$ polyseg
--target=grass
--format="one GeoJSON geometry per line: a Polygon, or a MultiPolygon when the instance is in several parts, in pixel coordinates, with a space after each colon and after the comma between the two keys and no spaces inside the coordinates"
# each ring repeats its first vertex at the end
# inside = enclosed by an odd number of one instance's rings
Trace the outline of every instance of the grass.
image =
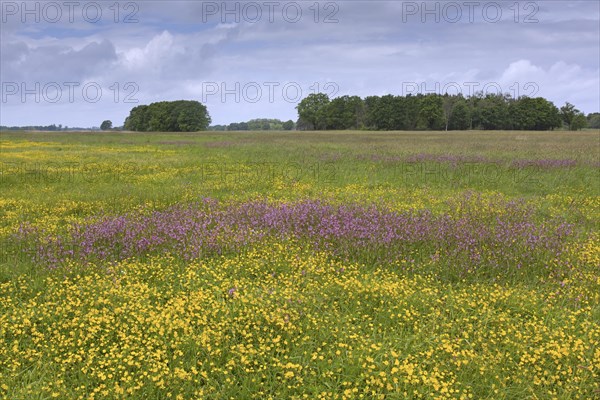
{"type": "Polygon", "coordinates": [[[346,132],[142,133],[2,132],[0,143],[0,398],[363,398],[588,399],[600,396],[600,203],[599,132],[346,132]],[[93,258],[80,255],[87,242],[92,244],[93,258]],[[391,224],[392,220],[410,221],[411,229],[391,224]],[[372,206],[382,219],[367,218],[372,206]],[[201,251],[189,258],[193,245],[201,251]],[[327,205],[327,213],[312,203],[327,205]],[[344,214],[350,206],[357,214],[344,214]]]}

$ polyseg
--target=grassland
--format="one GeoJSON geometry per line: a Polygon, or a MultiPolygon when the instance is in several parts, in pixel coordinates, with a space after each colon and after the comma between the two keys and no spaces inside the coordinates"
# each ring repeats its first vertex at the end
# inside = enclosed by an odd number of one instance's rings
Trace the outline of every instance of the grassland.
{"type": "Polygon", "coordinates": [[[38,132],[0,134],[0,397],[13,399],[50,398],[340,398],[590,399],[600,397],[600,131],[578,132],[269,132],[174,134],[38,132]]]}

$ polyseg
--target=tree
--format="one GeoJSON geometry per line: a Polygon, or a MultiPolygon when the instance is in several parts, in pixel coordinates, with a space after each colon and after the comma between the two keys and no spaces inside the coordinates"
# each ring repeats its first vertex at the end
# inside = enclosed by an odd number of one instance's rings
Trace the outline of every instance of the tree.
{"type": "MultiPolygon", "coordinates": [[[[582,124],[585,117],[582,112],[575,108],[576,107],[572,104],[566,101],[565,105],[560,108],[560,115],[563,121],[567,127],[570,131],[574,131],[582,128],[578,128],[582,124]]],[[[585,123],[584,125],[581,127],[585,127],[585,123]]]]}
{"type": "Polygon", "coordinates": [[[445,130],[448,131],[450,123],[452,117],[456,107],[461,100],[462,100],[462,96],[451,96],[446,93],[443,97],[443,104],[442,106],[444,115],[445,125],[445,130]]]}
{"type": "Polygon", "coordinates": [[[112,129],[112,122],[109,120],[104,120],[100,126],[100,129],[103,130],[108,130],[112,129]]]}
{"type": "Polygon", "coordinates": [[[344,130],[347,129],[357,129],[363,126],[364,114],[364,105],[362,99],[357,96],[342,96],[332,100],[331,102],[327,104],[325,112],[326,120],[325,124],[326,129],[344,130]]]}
{"type": "Polygon", "coordinates": [[[291,120],[287,120],[289,121],[284,122],[282,126],[282,129],[286,131],[290,131],[294,129],[294,125],[295,125],[293,121],[291,120]]]}
{"type": "Polygon", "coordinates": [[[512,128],[522,130],[546,130],[553,129],[561,125],[561,121],[559,111],[554,104],[545,99],[540,97],[536,98],[521,97],[510,105],[509,109],[512,120],[512,128]]]}
{"type": "Polygon", "coordinates": [[[228,125],[227,130],[230,131],[247,131],[249,130],[249,126],[247,122],[241,122],[239,123],[232,123],[228,125]]]}
{"type": "Polygon", "coordinates": [[[484,97],[483,97],[477,101],[477,110],[478,122],[481,127],[486,130],[492,130],[511,129],[511,127],[508,96],[500,94],[488,94],[484,97]]]}
{"type": "Polygon", "coordinates": [[[588,127],[594,129],[600,129],[600,113],[589,113],[587,117],[588,127]]]}
{"type": "Polygon", "coordinates": [[[363,122],[364,126],[370,129],[381,130],[410,130],[415,129],[418,119],[420,97],[410,95],[406,97],[389,95],[381,96],[370,96],[366,98],[363,103],[363,122]]]}
{"type": "Polygon", "coordinates": [[[580,130],[587,127],[588,126],[588,122],[584,114],[582,113],[578,113],[580,114],[577,114],[572,122],[571,126],[572,130],[580,130]]]}
{"type": "Polygon", "coordinates": [[[466,100],[461,97],[456,103],[453,108],[450,118],[448,122],[448,129],[453,130],[465,130],[469,129],[470,125],[470,110],[466,100]]]}
{"type": "Polygon", "coordinates": [[[190,132],[206,130],[210,124],[211,119],[205,106],[197,101],[191,101],[182,100],[170,102],[160,102],[134,107],[125,121],[124,128],[128,130],[138,131],[190,132]]]}
{"type": "Polygon", "coordinates": [[[326,108],[330,101],[329,97],[325,94],[321,93],[312,93],[301,101],[296,108],[298,111],[299,117],[308,124],[312,130],[324,129],[326,121],[326,108]]]}
{"type": "Polygon", "coordinates": [[[247,122],[248,130],[253,131],[283,130],[283,123],[281,120],[277,119],[259,118],[261,119],[252,119],[247,122]]]}
{"type": "Polygon", "coordinates": [[[422,98],[420,103],[419,120],[419,126],[423,129],[438,130],[443,129],[444,125],[445,125],[443,103],[442,97],[436,94],[430,94],[422,98]]]}
{"type": "Polygon", "coordinates": [[[131,110],[129,115],[126,119],[124,125],[125,130],[137,131],[147,131],[149,119],[149,106],[145,105],[142,105],[135,107],[131,110]]]}
{"type": "Polygon", "coordinates": [[[301,131],[306,131],[312,129],[312,125],[304,120],[303,120],[300,116],[296,122],[296,130],[301,131]]]}

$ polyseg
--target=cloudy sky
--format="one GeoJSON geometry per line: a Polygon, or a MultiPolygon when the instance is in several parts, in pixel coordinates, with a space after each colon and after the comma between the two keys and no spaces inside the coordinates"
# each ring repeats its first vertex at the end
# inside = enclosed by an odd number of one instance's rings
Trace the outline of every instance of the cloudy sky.
{"type": "Polygon", "coordinates": [[[98,126],[105,118],[120,126],[133,106],[164,100],[191,99],[206,103],[215,125],[257,118],[297,119],[295,107],[302,97],[319,90],[333,97],[348,94],[358,96],[438,92],[468,94],[477,90],[546,97],[560,107],[568,100],[586,113],[600,111],[600,2],[596,0],[574,1],[377,1],[215,1],[78,1],[2,1],[0,53],[2,91],[0,125],[37,125],[58,124],[83,127],[98,126]]]}

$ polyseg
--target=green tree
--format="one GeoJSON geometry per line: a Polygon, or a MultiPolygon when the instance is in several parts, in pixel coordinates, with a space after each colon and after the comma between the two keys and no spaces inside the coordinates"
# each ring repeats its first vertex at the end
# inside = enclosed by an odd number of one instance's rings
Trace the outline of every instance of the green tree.
{"type": "Polygon", "coordinates": [[[440,130],[444,128],[445,124],[443,104],[443,100],[441,96],[436,94],[425,95],[421,100],[420,105],[418,124],[421,129],[440,130]]]}
{"type": "Polygon", "coordinates": [[[327,107],[330,101],[329,97],[325,94],[321,93],[312,93],[301,101],[296,108],[298,111],[299,118],[308,124],[309,128],[313,130],[323,129],[325,128],[327,107]]]}
{"type": "Polygon", "coordinates": [[[110,120],[106,120],[101,123],[100,128],[102,130],[108,130],[112,129],[112,122],[110,120]]]}
{"type": "Polygon", "coordinates": [[[600,129],[600,113],[589,113],[587,117],[588,127],[594,129],[600,129]]]}
{"type": "Polygon", "coordinates": [[[364,99],[364,126],[370,129],[381,130],[411,130],[416,128],[420,104],[420,97],[410,95],[406,97],[389,95],[381,96],[370,96],[364,99]]]}
{"type": "Polygon", "coordinates": [[[296,122],[296,130],[301,131],[306,131],[312,129],[312,125],[308,122],[299,117],[297,121],[296,122]]]}
{"type": "Polygon", "coordinates": [[[290,131],[294,129],[294,125],[295,125],[293,121],[291,120],[287,120],[289,121],[284,122],[282,126],[282,129],[286,131],[290,131]]]}
{"type": "Polygon", "coordinates": [[[587,126],[587,121],[584,114],[576,108],[573,104],[567,102],[564,106],[560,108],[560,115],[563,121],[569,130],[577,130],[582,129],[587,126]]]}
{"type": "MultiPolygon", "coordinates": [[[[452,119],[454,113],[458,105],[464,100],[462,95],[452,96],[446,93],[443,97],[443,102],[442,106],[443,110],[445,125],[445,130],[448,131],[450,127],[450,123],[452,119]]],[[[460,111],[463,112],[463,117],[467,115],[464,112],[466,107],[460,111]]],[[[455,126],[457,123],[457,121],[454,121],[455,126]]]]}
{"type": "Polygon", "coordinates": [[[574,105],[566,101],[565,105],[560,108],[560,114],[563,121],[569,130],[572,130],[572,125],[576,115],[580,112],[576,109],[574,105]]]}
{"type": "Polygon", "coordinates": [[[242,122],[238,123],[230,123],[227,128],[228,131],[248,131],[249,129],[248,123],[246,122],[242,122]]]}
{"type": "Polygon", "coordinates": [[[478,123],[482,129],[489,130],[511,129],[510,115],[509,110],[509,100],[508,96],[499,94],[487,94],[485,97],[481,98],[477,101],[477,111],[478,123]]]}
{"type": "Polygon", "coordinates": [[[470,109],[468,104],[466,100],[461,96],[458,101],[454,105],[453,110],[449,119],[448,124],[448,129],[453,130],[466,130],[470,128],[470,109]]]}
{"type": "Polygon", "coordinates": [[[365,124],[368,129],[377,130],[381,129],[380,124],[381,119],[379,117],[379,102],[381,101],[381,97],[377,96],[369,96],[364,99],[365,111],[365,124]]]}
{"type": "Polygon", "coordinates": [[[588,126],[588,122],[584,114],[582,113],[578,113],[575,117],[571,124],[572,130],[580,130],[585,128],[588,126]]]}
{"type": "Polygon", "coordinates": [[[283,122],[278,119],[273,119],[262,118],[258,119],[253,119],[247,122],[248,130],[255,131],[281,130],[283,129],[283,122]]]}
{"type": "Polygon", "coordinates": [[[364,122],[364,104],[362,99],[357,96],[342,96],[332,100],[326,107],[325,116],[326,114],[326,129],[344,130],[347,129],[357,129],[363,126],[364,122]]]}
{"type": "Polygon", "coordinates": [[[149,126],[149,106],[145,105],[142,105],[135,107],[131,110],[129,115],[126,119],[124,125],[124,129],[132,131],[147,131],[149,126]]]}
{"type": "Polygon", "coordinates": [[[560,127],[561,123],[559,111],[553,103],[541,97],[536,98],[522,97],[510,105],[510,113],[513,128],[521,130],[548,130],[560,127]]]}
{"type": "Polygon", "coordinates": [[[186,101],[180,100],[171,105],[172,109],[170,113],[172,117],[170,127],[176,131],[185,132],[193,132],[206,130],[210,124],[211,119],[205,106],[197,101],[186,101]]]}
{"type": "Polygon", "coordinates": [[[191,101],[181,100],[170,102],[158,102],[147,105],[138,106],[132,109],[124,124],[124,129],[135,131],[154,131],[177,132],[190,132],[206,130],[210,124],[211,119],[205,106],[197,101],[191,101]]]}

